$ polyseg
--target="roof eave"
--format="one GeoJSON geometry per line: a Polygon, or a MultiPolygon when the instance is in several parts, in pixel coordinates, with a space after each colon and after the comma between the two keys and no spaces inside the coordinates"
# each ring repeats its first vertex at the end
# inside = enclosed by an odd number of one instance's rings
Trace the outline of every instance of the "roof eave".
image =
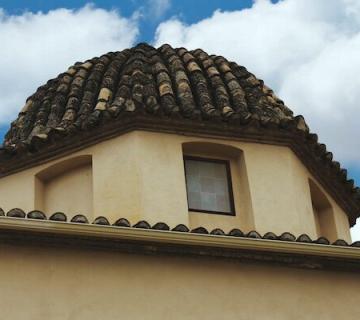
{"type": "Polygon", "coordinates": [[[2,243],[15,244],[20,243],[33,246],[39,245],[44,246],[55,245],[76,248],[91,248],[132,253],[161,254],[200,256],[227,258],[250,262],[263,263],[272,263],[311,269],[335,269],[345,271],[360,271],[360,248],[346,247],[273,240],[242,238],[224,236],[156,230],[83,224],[42,220],[35,220],[16,218],[0,217],[0,237],[2,243]]]}

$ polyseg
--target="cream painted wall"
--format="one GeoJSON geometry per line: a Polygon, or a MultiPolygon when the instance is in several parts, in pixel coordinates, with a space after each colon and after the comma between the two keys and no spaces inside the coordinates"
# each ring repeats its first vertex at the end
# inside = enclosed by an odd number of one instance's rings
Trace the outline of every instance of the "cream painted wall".
{"type": "Polygon", "coordinates": [[[0,179],[0,206],[5,212],[13,208],[20,208],[26,211],[35,210],[35,186],[38,184],[35,178],[35,170],[30,169],[0,179]]]}
{"type": "Polygon", "coordinates": [[[1,289],[0,294],[1,307],[0,312],[1,319],[24,320],[65,320],[129,319],[133,320],[166,319],[249,320],[286,320],[290,319],[323,320],[357,320],[360,316],[360,275],[356,273],[348,273],[299,269],[274,266],[265,266],[200,258],[128,255],[114,252],[108,253],[88,250],[78,251],[70,249],[46,248],[14,247],[1,245],[0,250],[1,257],[0,274],[1,289]]]}
{"type": "Polygon", "coordinates": [[[93,157],[94,209],[94,214],[108,217],[113,223],[117,218],[126,217],[134,222],[142,219],[141,210],[141,180],[139,163],[145,159],[138,159],[137,140],[135,132],[98,144],[99,145],[89,148],[88,152],[92,153],[93,157]]]}
{"type": "MultiPolygon", "coordinates": [[[[248,231],[254,229],[261,233],[271,231],[279,234],[288,231],[296,235],[306,233],[315,239],[317,235],[308,182],[310,178],[315,180],[301,162],[289,148],[285,147],[214,138],[204,138],[151,132],[135,131],[100,143],[66,157],[0,179],[0,206],[7,210],[18,206],[28,211],[34,209],[36,200],[34,194],[36,173],[62,161],[84,155],[91,155],[93,170],[93,216],[105,215],[113,222],[120,217],[128,218],[133,224],[143,219],[153,223],[160,221],[166,222],[172,227],[179,223],[184,223],[191,227],[204,226],[210,229],[220,227],[228,231],[235,227],[248,231]],[[231,166],[232,170],[236,212],[236,217],[199,213],[188,213],[187,205],[182,146],[190,142],[222,144],[233,147],[243,155],[232,162],[231,166]]],[[[333,206],[337,233],[332,238],[342,238],[350,242],[349,224],[346,215],[323,188],[319,186],[333,206]]],[[[219,148],[214,147],[214,156],[218,157],[219,148]]],[[[72,188],[68,184],[63,188],[72,188]]]]}
{"type": "Polygon", "coordinates": [[[92,165],[88,164],[70,170],[44,183],[42,188],[43,196],[43,203],[40,208],[47,212],[55,212],[57,211],[66,212],[72,215],[79,214],[89,215],[89,218],[93,218],[93,202],[92,165]]]}

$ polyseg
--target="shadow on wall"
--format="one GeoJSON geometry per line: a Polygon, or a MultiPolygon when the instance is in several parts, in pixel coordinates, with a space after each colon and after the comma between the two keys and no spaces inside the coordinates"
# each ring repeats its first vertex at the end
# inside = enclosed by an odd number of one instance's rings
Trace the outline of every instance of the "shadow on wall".
{"type": "Polygon", "coordinates": [[[329,239],[337,239],[337,233],[334,212],[330,202],[329,201],[326,196],[321,190],[315,183],[315,182],[309,179],[309,183],[310,191],[315,223],[318,236],[323,236],[329,239]]]}
{"type": "Polygon", "coordinates": [[[93,216],[93,189],[92,166],[92,159],[91,155],[84,155],[68,159],[55,164],[39,172],[35,178],[35,208],[41,210],[47,214],[51,214],[59,211],[74,215],[77,214],[83,214],[90,218],[93,216]]]}

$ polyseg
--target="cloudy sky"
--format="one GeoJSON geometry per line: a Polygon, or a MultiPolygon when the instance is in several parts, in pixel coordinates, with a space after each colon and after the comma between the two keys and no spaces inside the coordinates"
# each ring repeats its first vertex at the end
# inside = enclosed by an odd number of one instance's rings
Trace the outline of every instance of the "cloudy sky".
{"type": "MultiPolygon", "coordinates": [[[[191,49],[200,47],[211,53],[220,54],[246,67],[260,78],[278,94],[295,113],[304,115],[312,131],[317,132],[321,140],[349,172],[350,176],[360,185],[360,68],[360,0],[284,0],[280,1],[260,0],[256,1],[234,0],[230,1],[216,0],[128,0],[80,1],[40,0],[36,1],[0,0],[0,122],[0,139],[2,139],[10,121],[15,118],[27,97],[35,91],[37,87],[64,70],[76,61],[80,61],[111,51],[119,50],[145,41],[156,46],[166,43],[191,49]]],[[[360,225],[353,229],[353,237],[360,240],[360,225]]]]}

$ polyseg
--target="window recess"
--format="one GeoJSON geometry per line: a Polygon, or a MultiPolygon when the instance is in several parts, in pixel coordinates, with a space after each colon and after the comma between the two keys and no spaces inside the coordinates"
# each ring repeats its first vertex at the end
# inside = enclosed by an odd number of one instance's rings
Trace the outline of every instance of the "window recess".
{"type": "Polygon", "coordinates": [[[189,211],[228,215],[235,215],[234,203],[231,176],[230,165],[228,160],[210,159],[197,157],[185,156],[184,159],[186,183],[188,204],[189,211]]]}

